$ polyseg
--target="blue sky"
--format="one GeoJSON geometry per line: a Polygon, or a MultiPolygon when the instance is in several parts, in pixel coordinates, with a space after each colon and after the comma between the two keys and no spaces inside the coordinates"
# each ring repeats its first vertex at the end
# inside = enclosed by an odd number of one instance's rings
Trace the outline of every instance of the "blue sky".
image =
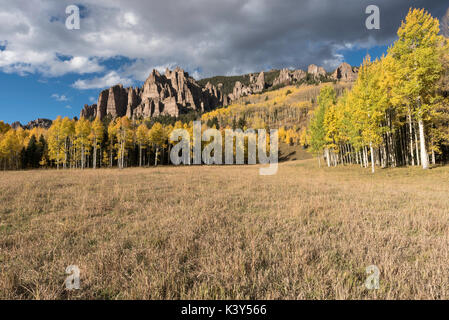
{"type": "MultiPolygon", "coordinates": [[[[182,67],[196,79],[216,75],[232,75],[281,68],[305,68],[311,63],[323,66],[329,71],[334,70],[343,61],[357,67],[368,53],[373,58],[381,56],[396,37],[396,31],[410,6],[410,0],[338,0],[285,0],[281,1],[263,0],[188,0],[180,2],[176,0],[155,1],[117,0],[113,2],[106,0],[77,0],[81,10],[81,30],[68,30],[65,25],[66,7],[73,2],[66,0],[0,0],[0,120],[10,123],[18,120],[23,124],[38,118],[55,119],[58,115],[71,117],[78,116],[83,105],[96,103],[99,91],[121,82],[125,86],[140,86],[154,68],[162,72],[167,68],[182,67]],[[371,4],[379,5],[381,13],[381,30],[366,30],[366,7],[371,4]]],[[[436,17],[442,17],[448,8],[447,0],[414,0],[413,5],[426,8],[436,17]]]]}

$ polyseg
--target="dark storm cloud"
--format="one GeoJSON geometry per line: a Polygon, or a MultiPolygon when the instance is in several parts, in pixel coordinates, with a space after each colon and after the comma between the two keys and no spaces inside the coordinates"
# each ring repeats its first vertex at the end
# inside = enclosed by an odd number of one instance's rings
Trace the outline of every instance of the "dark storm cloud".
{"type": "MultiPolygon", "coordinates": [[[[8,49],[0,52],[0,68],[14,72],[14,66],[26,72],[41,72],[59,76],[65,72],[76,72],[88,67],[94,72],[102,68],[97,65],[111,57],[122,56],[132,61],[116,70],[103,70],[105,79],[143,80],[152,68],[162,68],[178,65],[185,68],[198,77],[222,74],[234,74],[286,67],[303,68],[312,63],[319,64],[331,69],[344,59],[338,51],[345,48],[368,48],[378,45],[390,44],[396,37],[396,31],[411,6],[428,9],[435,17],[442,17],[449,5],[447,1],[401,0],[306,0],[302,1],[284,0],[189,0],[142,1],[108,0],[80,0],[84,14],[81,31],[68,33],[63,27],[63,22],[50,22],[51,17],[58,16],[71,1],[48,1],[34,0],[25,2],[19,1],[2,5],[4,26],[0,20],[0,40],[8,42],[8,49]],[[366,30],[365,23],[367,16],[365,10],[368,5],[378,5],[381,12],[381,30],[366,30]],[[79,58],[72,63],[62,63],[53,57],[57,54],[79,58]],[[29,27],[28,38],[20,34],[29,27]]],[[[101,84],[104,78],[96,76],[96,83],[101,84]]]]}

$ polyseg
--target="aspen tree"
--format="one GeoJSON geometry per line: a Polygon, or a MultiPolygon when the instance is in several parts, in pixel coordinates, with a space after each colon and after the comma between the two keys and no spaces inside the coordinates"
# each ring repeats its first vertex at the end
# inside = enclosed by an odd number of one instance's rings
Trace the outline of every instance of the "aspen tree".
{"type": "Polygon", "coordinates": [[[97,161],[98,149],[100,146],[103,140],[104,136],[104,129],[103,124],[99,118],[98,117],[92,122],[91,127],[91,131],[90,138],[92,143],[93,151],[93,169],[96,169],[97,165],[97,161]]]}

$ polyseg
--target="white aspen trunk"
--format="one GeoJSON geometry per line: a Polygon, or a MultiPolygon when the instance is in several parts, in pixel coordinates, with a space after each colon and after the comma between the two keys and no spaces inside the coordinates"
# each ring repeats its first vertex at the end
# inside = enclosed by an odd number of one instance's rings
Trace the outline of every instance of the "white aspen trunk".
{"type": "Polygon", "coordinates": [[[374,148],[373,150],[372,142],[370,142],[370,146],[371,160],[372,173],[376,172],[375,171],[374,153],[374,148]]]}
{"type": "Polygon", "coordinates": [[[395,138],[394,131],[391,135],[390,133],[391,148],[392,152],[391,151],[393,167],[397,167],[396,147],[395,141],[395,138]]]}
{"type": "Polygon", "coordinates": [[[84,147],[85,146],[82,146],[81,151],[81,169],[84,169],[85,163],[83,162],[85,162],[84,147]]]}
{"type": "Polygon", "coordinates": [[[418,140],[416,127],[415,130],[415,141],[416,151],[417,165],[420,166],[421,164],[420,160],[419,145],[418,140]]]}
{"type": "Polygon", "coordinates": [[[319,168],[321,168],[321,163],[320,156],[316,157],[318,158],[319,168]]]}
{"type": "Polygon", "coordinates": [[[94,144],[93,159],[93,169],[96,169],[97,159],[97,143],[95,138],[94,144]]]}
{"type": "Polygon", "coordinates": [[[400,132],[400,144],[401,148],[402,160],[404,165],[408,165],[409,163],[409,156],[407,151],[406,134],[404,128],[401,128],[399,132],[400,132]]]}
{"type": "Polygon", "coordinates": [[[364,168],[367,168],[368,164],[367,165],[368,160],[367,156],[367,152],[366,145],[363,149],[363,156],[364,168]]]}
{"type": "Polygon", "coordinates": [[[432,165],[436,165],[436,161],[435,152],[436,151],[432,150],[432,165]]]}
{"type": "Polygon", "coordinates": [[[157,160],[159,150],[158,146],[156,149],[155,156],[155,165],[156,167],[158,163],[157,160]]]}
{"type": "Polygon", "coordinates": [[[412,124],[411,115],[409,112],[408,117],[409,130],[410,140],[410,149],[412,166],[415,166],[414,146],[413,143],[413,129],[412,124]]]}
{"type": "Polygon", "coordinates": [[[351,165],[353,164],[352,157],[352,152],[350,147],[347,143],[345,147],[347,151],[347,162],[351,165]]]}
{"type": "Polygon", "coordinates": [[[63,166],[64,169],[66,169],[67,157],[67,139],[66,137],[64,144],[64,150],[65,156],[63,166]]]}
{"type": "Polygon", "coordinates": [[[384,168],[384,164],[383,153],[383,148],[379,147],[379,154],[380,164],[381,168],[384,168]]]}
{"type": "Polygon", "coordinates": [[[125,157],[124,152],[125,154],[124,149],[125,149],[124,146],[124,142],[122,142],[121,147],[121,169],[125,168],[124,167],[124,155],[125,157]]]}
{"type": "Polygon", "coordinates": [[[365,167],[366,169],[369,165],[369,160],[368,149],[366,145],[365,148],[365,167]]]}
{"type": "Polygon", "coordinates": [[[58,136],[57,143],[58,150],[57,155],[57,170],[59,170],[60,152],[59,142],[59,138],[58,136]]]}
{"type": "Polygon", "coordinates": [[[380,157],[381,153],[380,152],[380,148],[379,146],[376,150],[376,166],[381,166],[381,162],[380,157]]]}
{"type": "Polygon", "coordinates": [[[139,167],[142,167],[142,146],[143,145],[139,144],[139,167]]]}
{"type": "Polygon", "coordinates": [[[419,120],[418,122],[419,128],[420,139],[421,159],[422,167],[424,170],[429,169],[429,161],[427,153],[426,145],[425,140],[424,125],[423,120],[419,120]]]}
{"type": "Polygon", "coordinates": [[[327,162],[327,166],[329,167],[331,166],[330,161],[330,153],[328,148],[325,149],[325,154],[327,162]]]}
{"type": "Polygon", "coordinates": [[[121,168],[121,159],[122,153],[121,155],[122,151],[122,144],[120,141],[120,146],[118,150],[117,151],[117,165],[120,170],[121,168]]]}
{"type": "Polygon", "coordinates": [[[352,146],[350,145],[348,145],[348,149],[350,153],[349,157],[350,161],[351,166],[352,165],[354,164],[353,153],[352,146]]]}

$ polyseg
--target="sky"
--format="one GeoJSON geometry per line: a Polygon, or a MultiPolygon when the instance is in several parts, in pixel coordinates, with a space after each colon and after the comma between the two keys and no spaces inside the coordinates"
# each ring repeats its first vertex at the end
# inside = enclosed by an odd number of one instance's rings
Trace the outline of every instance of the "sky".
{"type": "Polygon", "coordinates": [[[396,32],[411,6],[426,9],[435,17],[443,18],[449,6],[447,0],[222,0],[150,0],[146,1],[128,0],[0,0],[0,120],[10,123],[18,120],[23,124],[38,118],[55,119],[58,115],[72,117],[77,116],[84,105],[96,103],[100,90],[121,83],[125,86],[140,86],[154,68],[160,71],[180,66],[196,79],[217,75],[235,75],[280,68],[305,69],[312,62],[332,72],[342,61],[358,67],[368,53],[374,58],[381,56],[396,39],[396,32]],[[69,30],[66,26],[66,7],[75,4],[80,10],[80,30],[69,30]],[[380,10],[380,29],[368,30],[365,24],[368,15],[365,11],[369,5],[377,5],[380,10]]]}

